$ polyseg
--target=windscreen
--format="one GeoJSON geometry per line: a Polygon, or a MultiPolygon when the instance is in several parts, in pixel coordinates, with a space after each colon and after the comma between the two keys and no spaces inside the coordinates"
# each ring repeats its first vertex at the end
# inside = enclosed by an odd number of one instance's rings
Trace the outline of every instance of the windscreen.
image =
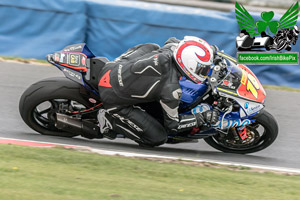
{"type": "Polygon", "coordinates": [[[230,60],[225,57],[224,58],[226,59],[226,63],[228,66],[228,71],[226,77],[218,86],[218,88],[222,88],[228,90],[232,92],[236,92],[236,88],[237,90],[239,86],[240,86],[243,75],[241,68],[238,67],[234,62],[230,60]]]}

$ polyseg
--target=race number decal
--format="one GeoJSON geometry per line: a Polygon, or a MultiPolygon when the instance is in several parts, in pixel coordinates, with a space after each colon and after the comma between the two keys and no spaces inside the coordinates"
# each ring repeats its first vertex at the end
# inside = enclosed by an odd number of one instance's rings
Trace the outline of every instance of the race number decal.
{"type": "Polygon", "coordinates": [[[80,55],[81,54],[78,54],[74,53],[76,54],[71,53],[70,55],[69,64],[75,66],[79,66],[80,64],[80,57],[79,59],[80,55]]]}
{"type": "Polygon", "coordinates": [[[247,87],[247,91],[250,91],[256,99],[258,98],[258,94],[257,90],[260,88],[258,83],[257,82],[256,78],[254,78],[249,72],[248,74],[248,78],[247,87]]]}
{"type": "Polygon", "coordinates": [[[239,64],[238,66],[242,69],[242,73],[241,84],[237,91],[239,96],[244,97],[244,98],[260,102],[263,102],[265,98],[265,92],[263,88],[258,80],[251,70],[246,67],[243,65],[239,64]]]}
{"type": "Polygon", "coordinates": [[[241,82],[244,86],[246,83],[247,79],[247,75],[248,73],[244,70],[242,70],[242,77],[241,82]]]}

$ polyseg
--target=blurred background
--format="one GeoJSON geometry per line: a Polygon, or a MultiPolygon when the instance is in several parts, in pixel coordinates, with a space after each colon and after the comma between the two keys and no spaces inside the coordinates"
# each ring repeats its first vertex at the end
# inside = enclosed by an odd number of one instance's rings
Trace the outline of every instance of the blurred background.
{"type": "MultiPolygon", "coordinates": [[[[143,1],[135,0],[30,0],[0,0],[0,56],[14,56],[30,58],[44,59],[46,55],[62,49],[67,45],[84,42],[98,56],[104,56],[111,60],[117,57],[131,47],[143,43],[156,43],[162,46],[169,37],[174,37],[181,39],[186,35],[191,35],[201,37],[211,44],[215,44],[232,56],[236,57],[236,50],[235,39],[240,30],[235,17],[234,6],[235,1],[227,0],[206,1],[196,0],[147,0],[143,1]]],[[[300,89],[300,71],[299,66],[272,65],[268,66],[256,65],[250,67],[259,78],[263,84],[287,86],[300,89]]],[[[289,0],[239,0],[256,20],[260,19],[260,12],[271,10],[275,12],[274,20],[278,20],[295,1],[289,0]]],[[[293,52],[300,52],[299,42],[291,48],[293,52]]],[[[296,25],[300,26],[299,18],[296,25]]]]}
{"type": "MultiPolygon", "coordinates": [[[[186,0],[182,1],[178,0],[145,0],[143,1],[153,2],[157,2],[176,5],[186,5],[195,7],[206,8],[212,8],[216,10],[223,10],[228,11],[228,9],[232,8],[233,4],[237,1],[233,0],[204,0],[206,1],[198,0],[186,0]],[[222,4],[217,4],[220,3],[225,3],[228,5],[222,4]]],[[[239,0],[236,2],[243,4],[243,5],[254,6],[254,9],[258,7],[262,7],[264,8],[266,7],[283,9],[281,8],[289,8],[294,2],[295,4],[295,0],[283,0],[285,1],[279,0],[239,0]]]]}

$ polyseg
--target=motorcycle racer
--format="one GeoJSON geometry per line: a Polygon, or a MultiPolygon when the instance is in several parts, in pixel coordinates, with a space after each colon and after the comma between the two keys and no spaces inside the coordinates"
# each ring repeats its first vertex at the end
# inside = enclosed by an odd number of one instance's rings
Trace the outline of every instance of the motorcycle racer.
{"type": "Polygon", "coordinates": [[[107,63],[99,75],[99,89],[100,97],[105,109],[101,109],[98,114],[100,132],[106,137],[112,139],[116,138],[116,133],[121,133],[140,144],[148,146],[157,146],[166,142],[168,133],[173,132],[180,132],[188,130],[194,127],[200,128],[205,125],[217,123],[219,114],[216,110],[202,113],[179,115],[178,109],[182,92],[179,83],[180,78],[183,76],[195,83],[200,83],[206,80],[210,68],[213,63],[216,49],[201,38],[187,36],[181,41],[175,38],[168,39],[163,47],[153,44],[144,44],[136,46],[130,49],[113,61],[107,63]],[[156,119],[136,105],[147,102],[159,102],[163,111],[164,117],[164,127],[156,119]]]}
{"type": "Polygon", "coordinates": [[[296,45],[296,43],[298,39],[299,32],[299,28],[296,24],[293,28],[294,29],[288,28],[282,29],[277,32],[274,38],[274,42],[275,44],[273,46],[274,49],[279,50],[285,49],[289,51],[292,49],[291,44],[296,45]]]}

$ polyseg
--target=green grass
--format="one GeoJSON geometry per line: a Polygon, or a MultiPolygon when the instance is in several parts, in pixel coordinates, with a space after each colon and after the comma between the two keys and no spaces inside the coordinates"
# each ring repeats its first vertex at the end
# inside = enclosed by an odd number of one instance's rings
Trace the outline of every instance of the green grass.
{"type": "Polygon", "coordinates": [[[0,199],[6,200],[15,199],[23,199],[21,200],[34,199],[50,200],[57,199],[63,200],[76,199],[100,199],[148,200],[153,200],[164,199],[169,200],[198,199],[227,200],[268,199],[277,200],[287,199],[291,200],[300,198],[300,176],[293,176],[279,175],[268,173],[263,174],[259,173],[243,171],[234,171],[226,169],[220,169],[205,167],[201,167],[179,164],[165,163],[143,160],[78,152],[59,148],[36,148],[1,144],[0,149],[0,199]]]}
{"type": "Polygon", "coordinates": [[[4,60],[10,60],[26,63],[33,63],[31,62],[38,63],[47,64],[49,63],[45,60],[36,59],[30,58],[25,58],[10,56],[0,56],[0,60],[2,58],[4,60]]]}
{"type": "Polygon", "coordinates": [[[291,88],[286,86],[282,86],[268,85],[263,85],[264,88],[267,89],[279,90],[288,91],[296,92],[300,92],[300,88],[291,88]]]}

